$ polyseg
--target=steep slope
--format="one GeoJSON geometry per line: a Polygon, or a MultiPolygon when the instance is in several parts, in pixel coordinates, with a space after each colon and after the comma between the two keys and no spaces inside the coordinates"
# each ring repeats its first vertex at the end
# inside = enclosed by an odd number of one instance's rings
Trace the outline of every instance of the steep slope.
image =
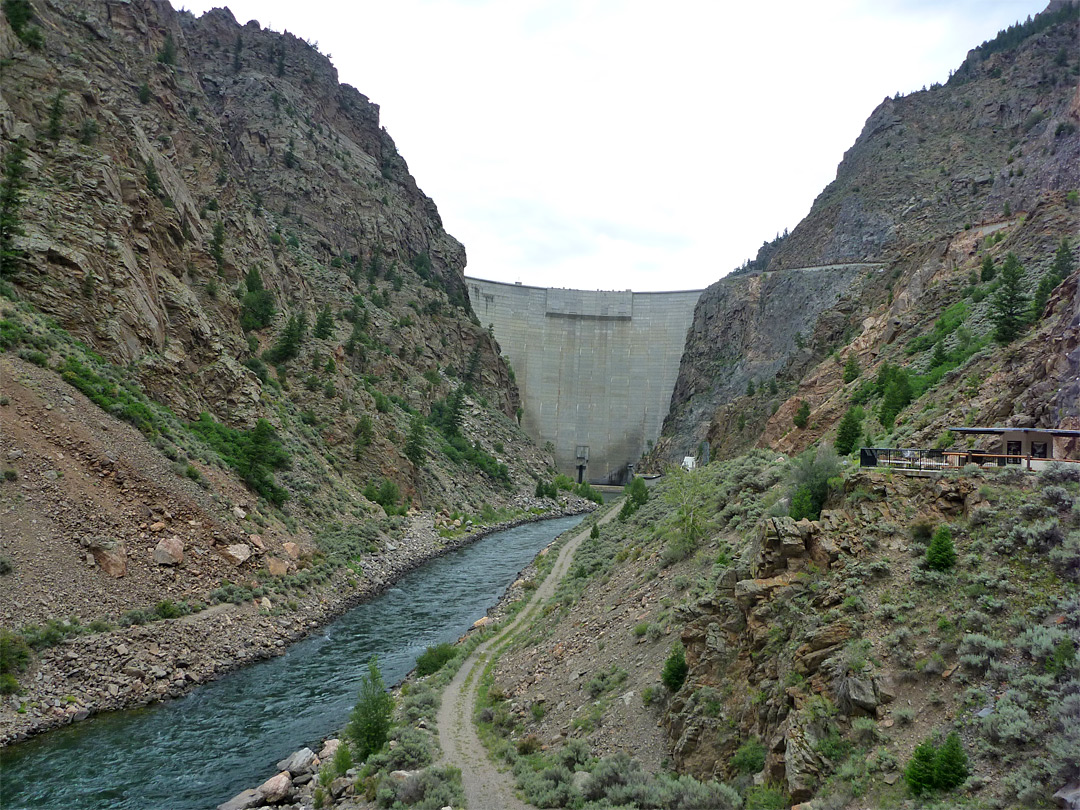
{"type": "Polygon", "coordinates": [[[328,58],[296,37],[237,23],[226,9],[197,18],[158,0],[12,0],[0,18],[0,145],[3,151],[2,265],[0,269],[0,447],[5,463],[2,487],[4,623],[38,648],[42,658],[3,690],[31,689],[20,702],[4,703],[5,736],[65,721],[72,715],[173,693],[277,645],[253,653],[236,630],[198,662],[175,647],[162,655],[193,662],[147,691],[109,648],[145,645],[145,633],[115,628],[195,612],[167,636],[180,648],[207,604],[236,602],[237,628],[287,623],[286,639],[464,537],[471,528],[583,505],[572,495],[563,504],[531,497],[538,479],[552,477],[551,458],[532,444],[514,420],[519,397],[496,343],[472,316],[464,286],[465,248],[444,231],[436,206],[419,188],[379,120],[379,107],[339,80],[328,58]],[[76,682],[78,667],[54,647],[78,636],[82,659],[99,656],[114,688],[76,682]],[[48,705],[70,693],[80,708],[48,705]]]}
{"type": "Polygon", "coordinates": [[[1080,470],[1063,465],[1036,475],[997,469],[923,478],[863,471],[822,455],[816,463],[831,479],[820,519],[795,521],[786,515],[790,469],[774,453],[759,451],[664,477],[637,512],[600,528],[598,536],[584,541],[553,601],[493,667],[493,681],[480,720],[500,760],[510,763],[526,798],[537,806],[692,807],[787,807],[808,800],[814,808],[917,806],[1048,807],[1053,793],[1079,778],[1076,692],[1080,668],[1073,643],[1080,616],[1076,594],[1080,470]],[[925,740],[938,747],[955,731],[962,760],[949,783],[915,792],[904,775],[925,740]],[[942,561],[931,553],[939,538],[952,553],[942,561]]]}
{"type": "MultiPolygon", "coordinates": [[[[847,409],[835,396],[843,366],[854,353],[862,370],[876,371],[886,359],[919,375],[932,370],[930,352],[943,338],[952,377],[996,381],[979,394],[978,424],[1032,418],[1031,424],[1069,427],[1080,414],[1075,408],[1076,334],[1074,283],[1063,283],[1034,319],[1039,323],[1006,350],[1028,358],[1022,362],[978,350],[990,344],[994,329],[992,309],[999,281],[981,276],[987,255],[999,270],[1012,252],[1024,267],[1022,290],[1029,299],[1050,270],[1061,239],[1074,240],[1080,225],[1080,108],[1077,4],[1055,3],[1043,14],[973,51],[946,84],[882,102],[806,218],[790,234],[765,246],[759,259],[710,287],[699,302],[669,413],[652,463],[675,462],[708,438],[715,452],[726,456],[756,445],[797,452],[830,431],[847,409]],[[805,400],[810,405],[809,430],[793,430],[792,417],[805,400]],[[963,299],[963,312],[934,330],[939,316],[963,299]],[[1022,371],[1029,374],[1028,393],[1018,397],[1022,371]]],[[[963,422],[968,413],[946,408],[919,429],[919,436],[936,436],[945,424],[963,422]]]]}

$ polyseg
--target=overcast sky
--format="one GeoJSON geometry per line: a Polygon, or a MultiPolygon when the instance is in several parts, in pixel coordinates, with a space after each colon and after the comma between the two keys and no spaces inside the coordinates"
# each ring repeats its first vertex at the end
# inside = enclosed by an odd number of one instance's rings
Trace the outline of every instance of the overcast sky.
{"type": "MultiPolygon", "coordinates": [[[[881,99],[945,81],[971,48],[1046,6],[1046,0],[571,0],[229,0],[234,17],[307,39],[332,58],[341,79],[381,106],[381,118],[422,189],[436,201],[447,230],[466,245],[467,274],[493,280],[590,289],[669,290],[703,288],[756,254],[758,247],[804,217],[881,99]]],[[[197,15],[223,3],[210,0],[172,0],[197,15]]]]}

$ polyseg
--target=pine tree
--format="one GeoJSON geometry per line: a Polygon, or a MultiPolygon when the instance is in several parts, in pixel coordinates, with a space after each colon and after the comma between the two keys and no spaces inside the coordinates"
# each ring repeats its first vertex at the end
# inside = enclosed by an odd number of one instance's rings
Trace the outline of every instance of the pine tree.
{"type": "Polygon", "coordinates": [[[968,761],[957,732],[953,731],[947,737],[942,746],[938,750],[935,756],[933,765],[934,787],[941,790],[950,790],[962,784],[968,776],[968,761]]]}
{"type": "Polygon", "coordinates": [[[837,435],[834,446],[839,455],[848,455],[853,451],[860,435],[863,412],[860,407],[854,406],[848,410],[838,426],[837,435]]]}
{"type": "Polygon", "coordinates": [[[883,399],[879,413],[879,418],[883,426],[890,430],[897,415],[911,402],[912,392],[909,378],[907,372],[902,369],[893,368],[889,380],[885,386],[883,399]]]}
{"type": "Polygon", "coordinates": [[[944,341],[943,339],[936,342],[930,361],[930,368],[936,368],[948,362],[948,355],[944,348],[944,341]]]}
{"type": "Polygon", "coordinates": [[[409,431],[404,450],[405,456],[418,468],[426,458],[426,428],[424,418],[419,414],[414,414],[411,419],[409,431]]]}
{"type": "Polygon", "coordinates": [[[597,539],[600,537],[600,533],[598,525],[594,524],[591,529],[589,537],[592,539],[597,539]]]}
{"type": "Polygon", "coordinates": [[[22,252],[14,248],[14,237],[24,235],[18,215],[22,202],[22,192],[26,170],[24,163],[26,152],[24,143],[21,139],[9,146],[3,162],[3,179],[0,185],[0,278],[12,277],[16,264],[22,259],[22,252]]]}
{"type": "Polygon", "coordinates": [[[848,357],[843,370],[843,382],[846,384],[852,382],[860,376],[861,370],[857,355],[853,351],[848,357]]]}
{"type": "Polygon", "coordinates": [[[359,760],[364,761],[372,754],[380,750],[387,740],[391,725],[394,702],[393,697],[387,693],[377,662],[377,658],[373,656],[369,661],[367,674],[362,678],[358,700],[350,716],[347,733],[356,748],[359,760]]]}
{"type": "Polygon", "coordinates": [[[1074,257],[1067,239],[1063,238],[1055,254],[1054,260],[1051,271],[1058,281],[1063,280],[1072,272],[1074,261],[1074,257]]]}
{"type": "Polygon", "coordinates": [[[752,396],[756,393],[756,389],[752,378],[747,383],[746,396],[752,396]]]}
{"type": "Polygon", "coordinates": [[[989,282],[996,276],[996,268],[992,257],[990,254],[986,254],[982,262],[981,269],[980,280],[983,282],[989,282]]]}
{"type": "Polygon", "coordinates": [[[318,313],[314,330],[314,337],[320,339],[324,339],[329,337],[332,331],[334,319],[328,302],[318,313]]]}
{"type": "Polygon", "coordinates": [[[1001,284],[991,304],[991,313],[995,326],[995,340],[1004,345],[1015,339],[1020,333],[1025,323],[1028,301],[1022,290],[1023,268],[1015,254],[1010,252],[1006,257],[1001,273],[1001,284]]]}
{"type": "Polygon", "coordinates": [[[810,413],[810,406],[806,401],[802,401],[793,418],[793,422],[795,426],[801,429],[807,426],[810,413]]]}
{"type": "Polygon", "coordinates": [[[912,758],[905,769],[904,776],[909,788],[914,795],[919,796],[932,790],[935,784],[935,772],[934,768],[936,751],[932,742],[928,740],[922,743],[914,750],[912,758]]]}
{"type": "Polygon", "coordinates": [[[942,525],[935,532],[926,553],[926,563],[929,568],[938,571],[945,571],[953,567],[957,561],[957,557],[950,529],[947,525],[942,525]]]}

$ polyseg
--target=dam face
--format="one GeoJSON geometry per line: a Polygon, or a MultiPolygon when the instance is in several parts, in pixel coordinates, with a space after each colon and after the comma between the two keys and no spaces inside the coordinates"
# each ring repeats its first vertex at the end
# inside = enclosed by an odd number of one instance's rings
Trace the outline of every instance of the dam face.
{"type": "Polygon", "coordinates": [[[686,338],[701,291],[643,293],[542,288],[465,278],[472,306],[483,327],[490,324],[504,354],[514,370],[524,409],[522,427],[541,447],[550,441],[560,473],[595,483],[621,483],[628,464],[636,464],[648,445],[657,438],[670,403],[686,338]]]}

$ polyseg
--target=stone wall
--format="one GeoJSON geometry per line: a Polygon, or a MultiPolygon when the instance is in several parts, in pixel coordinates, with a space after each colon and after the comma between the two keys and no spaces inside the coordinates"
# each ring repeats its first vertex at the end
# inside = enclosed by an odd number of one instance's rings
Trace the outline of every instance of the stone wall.
{"type": "Polygon", "coordinates": [[[541,288],[466,278],[473,309],[484,326],[491,325],[503,352],[514,368],[524,410],[522,426],[540,445],[551,441],[559,470],[577,479],[577,447],[590,448],[585,479],[594,482],[618,481],[627,464],[634,464],[657,436],[667,413],[693,311],[701,291],[646,293],[541,288]]]}

